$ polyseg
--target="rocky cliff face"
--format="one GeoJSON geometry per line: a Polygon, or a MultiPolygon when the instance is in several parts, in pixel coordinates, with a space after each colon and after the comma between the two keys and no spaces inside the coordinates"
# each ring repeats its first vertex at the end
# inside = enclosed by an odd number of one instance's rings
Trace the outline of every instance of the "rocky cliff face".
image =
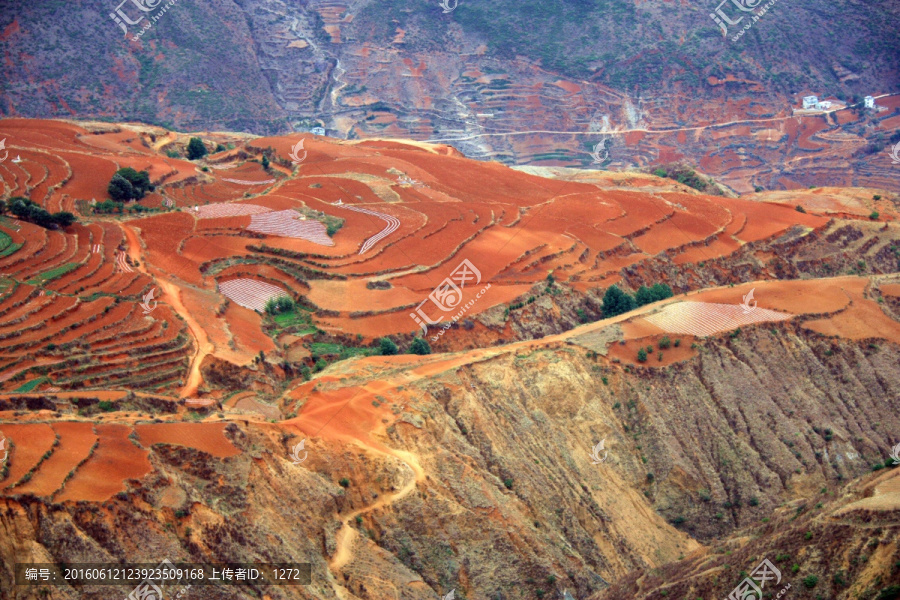
{"type": "MultiPolygon", "coordinates": [[[[702,340],[695,358],[666,368],[628,367],[599,361],[593,353],[555,340],[459,354],[421,364],[384,358],[354,359],[329,368],[312,384],[325,394],[376,385],[382,423],[358,435],[338,412],[332,425],[309,437],[294,422],[229,424],[228,437],[242,453],[225,459],[169,443],[150,446],[151,474],[129,482],[129,491],[103,501],[55,504],[30,496],[7,495],[0,513],[3,570],[10,576],[15,561],[90,562],[219,561],[312,562],[312,586],[258,590],[266,598],[433,598],[455,589],[460,597],[527,598],[569,590],[579,598],[606,590],[608,583],[636,580],[634,575],[693,554],[739,528],[757,524],[782,504],[838,488],[884,459],[900,426],[900,364],[896,348],[816,336],[794,325],[746,328],[737,335],[702,340]],[[307,436],[308,460],[295,466],[289,458],[290,447],[307,436]],[[606,445],[595,465],[590,451],[603,439],[606,445]]],[[[44,597],[38,589],[16,592],[20,598],[108,598],[111,589],[50,588],[44,597]]],[[[195,586],[191,598],[238,598],[238,592],[195,586]]],[[[6,576],[2,595],[14,594],[6,576]]],[[[883,542],[897,550],[893,532],[883,542]]]]}

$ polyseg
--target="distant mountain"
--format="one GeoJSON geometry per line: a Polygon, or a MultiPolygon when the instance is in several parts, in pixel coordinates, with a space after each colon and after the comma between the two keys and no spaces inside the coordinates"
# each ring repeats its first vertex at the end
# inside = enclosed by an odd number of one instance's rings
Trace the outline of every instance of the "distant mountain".
{"type": "Polygon", "coordinates": [[[846,119],[806,118],[840,130],[817,148],[781,148],[792,136],[776,136],[802,95],[813,94],[855,104],[862,96],[899,92],[900,10],[897,4],[782,0],[757,19],[736,5],[740,1],[760,12],[765,4],[756,0],[669,4],[633,3],[622,0],[534,2],[447,0],[447,13],[438,2],[367,2],[260,0],[164,3],[160,0],[113,0],[93,6],[64,7],[51,3],[8,6],[0,12],[2,115],[138,120],[183,130],[229,130],[268,134],[304,130],[321,123],[336,137],[399,137],[450,140],[469,156],[507,162],[591,166],[591,151],[609,132],[633,131],[610,136],[614,149],[604,167],[617,169],[682,160],[700,165],[740,191],[820,185],[885,185],[893,181],[888,160],[858,150],[883,147],[898,126],[896,98],[882,102],[888,111],[867,115],[850,129],[846,119]],[[750,119],[776,119],[747,128],[645,134],[634,129],[670,129],[750,119]],[[782,168],[792,158],[821,149],[829,158],[814,157],[797,173],[782,168]],[[725,37],[716,20],[736,22],[725,37]],[[778,148],[756,148],[761,134],[778,148]],[[732,155],[722,154],[723,137],[734,146],[732,155]],[[734,42],[744,25],[752,26],[734,42]]]}

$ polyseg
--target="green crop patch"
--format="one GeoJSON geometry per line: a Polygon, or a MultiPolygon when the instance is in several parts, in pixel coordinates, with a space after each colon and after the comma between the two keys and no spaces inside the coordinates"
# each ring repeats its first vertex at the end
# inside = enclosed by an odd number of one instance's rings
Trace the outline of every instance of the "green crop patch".
{"type": "Polygon", "coordinates": [[[46,377],[40,377],[26,383],[15,390],[17,392],[22,392],[24,393],[33,391],[37,386],[50,380],[46,377]]]}
{"type": "Polygon", "coordinates": [[[79,266],[79,263],[68,263],[66,264],[41,274],[27,281],[28,284],[33,285],[42,285],[67,273],[75,269],[79,266]]]}
{"type": "Polygon", "coordinates": [[[12,254],[21,248],[23,244],[14,243],[12,237],[0,230],[0,258],[8,256],[12,254]]]}

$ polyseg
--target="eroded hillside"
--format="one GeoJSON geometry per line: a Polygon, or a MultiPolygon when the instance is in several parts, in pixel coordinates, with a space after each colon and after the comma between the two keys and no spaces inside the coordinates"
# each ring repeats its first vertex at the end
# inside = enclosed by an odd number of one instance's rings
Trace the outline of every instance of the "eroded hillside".
{"type": "MultiPolygon", "coordinates": [[[[479,351],[413,359],[369,358],[342,362],[284,396],[299,416],[277,424],[237,421],[199,431],[200,424],[142,424],[134,412],[110,413],[119,426],[78,421],[100,438],[98,457],[114,436],[129,450],[107,455],[105,477],[115,483],[101,492],[89,485],[92,460],[88,459],[51,499],[48,469],[56,460],[83,461],[88,448],[75,449],[76,431],[59,430],[60,443],[46,460],[24,454],[33,436],[16,423],[57,421],[49,411],[6,412],[2,432],[14,442],[10,465],[17,475],[34,465],[36,489],[6,488],[3,513],[5,570],[10,573],[11,559],[84,562],[140,561],[312,561],[314,584],[301,590],[266,590],[268,597],[433,598],[454,588],[464,597],[554,595],[566,587],[580,598],[604,589],[609,582],[689,556],[694,563],[724,545],[715,538],[751,524],[766,531],[833,530],[833,524],[758,525],[781,505],[804,506],[840,493],[845,481],[864,475],[875,461],[883,462],[896,430],[900,375],[895,344],[874,349],[866,342],[824,338],[790,322],[773,328],[761,325],[700,341],[693,357],[665,367],[627,367],[570,342],[597,329],[593,325],[562,338],[479,351]],[[308,460],[292,465],[291,447],[305,438],[308,460]],[[593,465],[590,449],[604,439],[606,460],[593,465]]],[[[854,514],[882,526],[879,566],[843,569],[848,586],[877,570],[886,584],[897,553],[896,522],[881,515],[898,508],[893,494],[881,506],[853,505],[854,514]]],[[[803,564],[827,579],[842,569],[825,556],[803,564]]],[[[103,594],[53,588],[48,598],[106,598],[103,594]]],[[[845,516],[843,528],[865,545],[871,538],[845,516]]],[[[701,572],[693,576],[706,589],[713,574],[701,572]]],[[[760,555],[752,544],[740,556],[760,555]]],[[[202,588],[195,597],[214,597],[202,588]]]]}

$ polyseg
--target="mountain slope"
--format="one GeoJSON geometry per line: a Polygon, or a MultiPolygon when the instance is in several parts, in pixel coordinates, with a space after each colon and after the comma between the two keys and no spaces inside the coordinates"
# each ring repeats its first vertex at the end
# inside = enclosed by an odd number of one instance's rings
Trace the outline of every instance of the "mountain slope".
{"type": "MultiPolygon", "coordinates": [[[[809,1],[789,9],[777,4],[736,43],[724,37],[710,15],[717,7],[674,3],[657,6],[616,0],[601,2],[460,2],[454,12],[444,15],[437,3],[315,1],[301,4],[279,0],[216,1],[202,6],[190,3],[171,6],[139,39],[140,25],[130,26],[127,36],[108,15],[114,6],[66,8],[65,17],[72,29],[58,26],[63,10],[42,2],[0,11],[0,48],[6,58],[0,69],[5,86],[0,113],[8,116],[101,118],[140,120],[178,129],[251,131],[260,134],[286,133],[320,123],[340,137],[400,137],[451,140],[469,156],[519,163],[589,165],[593,146],[605,140],[612,142],[608,165],[617,169],[686,160],[738,190],[795,188],[826,184],[893,187],[888,156],[873,156],[898,129],[896,98],[879,100],[886,113],[805,116],[799,128],[789,111],[807,93],[857,102],[865,95],[897,94],[898,10],[892,3],[809,1]],[[705,130],[706,125],[736,122],[740,125],[705,130]]],[[[142,15],[130,2],[122,9],[132,21],[142,15]]],[[[730,3],[722,9],[733,21],[741,13],[730,3]]]]}

